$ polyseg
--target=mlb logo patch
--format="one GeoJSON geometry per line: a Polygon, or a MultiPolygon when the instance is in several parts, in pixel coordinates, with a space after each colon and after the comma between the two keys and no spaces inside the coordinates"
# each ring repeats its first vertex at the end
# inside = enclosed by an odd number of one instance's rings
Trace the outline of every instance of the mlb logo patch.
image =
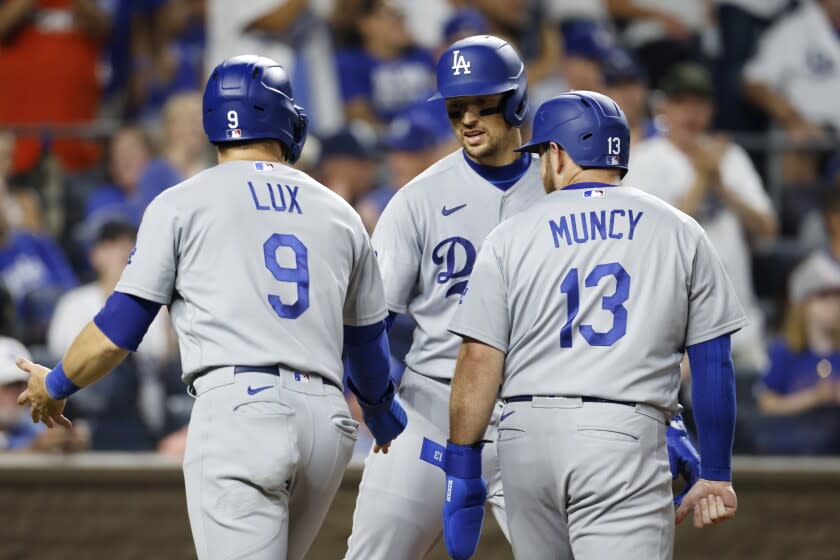
{"type": "Polygon", "coordinates": [[[589,190],[584,192],[584,198],[597,197],[605,197],[604,190],[600,189],[595,189],[593,190],[589,190]]]}
{"type": "Polygon", "coordinates": [[[606,157],[606,161],[607,165],[619,165],[619,156],[611,155],[613,156],[608,156],[606,157]]]}
{"type": "Polygon", "coordinates": [[[274,170],[274,166],[272,163],[268,162],[256,162],[255,161],[254,166],[257,171],[269,171],[274,170]]]}
{"type": "Polygon", "coordinates": [[[294,372],[294,378],[296,382],[302,383],[306,383],[307,384],[311,382],[310,377],[307,373],[297,372],[294,372]]]}
{"type": "Polygon", "coordinates": [[[241,129],[237,128],[236,129],[232,129],[226,130],[226,136],[228,139],[232,139],[239,138],[243,135],[241,129]]]}

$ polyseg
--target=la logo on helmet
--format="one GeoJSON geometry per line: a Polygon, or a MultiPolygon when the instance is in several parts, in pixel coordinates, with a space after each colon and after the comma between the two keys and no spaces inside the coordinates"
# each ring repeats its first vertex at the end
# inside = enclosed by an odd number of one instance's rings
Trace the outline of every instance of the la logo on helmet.
{"type": "Polygon", "coordinates": [[[461,70],[466,75],[471,74],[471,63],[467,61],[464,56],[459,54],[461,50],[455,50],[453,53],[453,67],[452,65],[453,75],[456,76],[461,75],[461,70]]]}

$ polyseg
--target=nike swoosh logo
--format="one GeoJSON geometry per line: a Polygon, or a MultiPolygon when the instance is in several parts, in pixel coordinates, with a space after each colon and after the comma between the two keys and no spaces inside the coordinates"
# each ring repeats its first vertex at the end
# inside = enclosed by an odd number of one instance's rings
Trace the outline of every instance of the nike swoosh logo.
{"type": "Polygon", "coordinates": [[[444,205],[442,209],[442,215],[444,216],[448,216],[452,214],[465,207],[467,205],[466,203],[455,207],[448,209],[444,205]]]}
{"type": "Polygon", "coordinates": [[[516,411],[511,411],[501,415],[500,419],[500,423],[504,421],[504,420],[515,412],[516,411]]]}
{"type": "Polygon", "coordinates": [[[248,394],[250,395],[254,395],[258,393],[267,389],[269,389],[273,386],[271,385],[255,388],[253,388],[249,385],[247,389],[248,394]]]}

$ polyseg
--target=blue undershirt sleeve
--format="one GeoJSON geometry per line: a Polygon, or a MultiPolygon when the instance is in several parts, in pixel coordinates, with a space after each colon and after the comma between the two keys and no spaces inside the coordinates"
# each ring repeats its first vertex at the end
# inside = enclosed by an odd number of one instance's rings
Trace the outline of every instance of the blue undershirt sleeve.
{"type": "Polygon", "coordinates": [[[121,292],[115,291],[110,295],[102,309],[93,319],[94,324],[118,347],[131,351],[136,351],[149,327],[159,311],[161,304],[121,292]]]}
{"type": "Polygon", "coordinates": [[[345,352],[348,364],[348,379],[351,390],[361,399],[369,404],[378,403],[388,391],[390,383],[390,353],[386,325],[386,319],[373,324],[359,327],[344,325],[344,338],[345,352]]]}
{"type": "Polygon", "coordinates": [[[736,405],[734,368],[732,363],[730,335],[726,334],[708,341],[689,346],[687,350],[692,374],[692,407],[698,434],[701,459],[700,477],[704,479],[718,481],[730,481],[732,476],[731,467],[732,449],[735,429],[736,405]]]}

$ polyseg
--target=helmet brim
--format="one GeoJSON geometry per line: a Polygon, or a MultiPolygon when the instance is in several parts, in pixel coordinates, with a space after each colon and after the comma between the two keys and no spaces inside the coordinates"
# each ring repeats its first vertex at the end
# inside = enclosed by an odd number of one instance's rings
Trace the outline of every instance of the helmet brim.
{"type": "Polygon", "coordinates": [[[493,84],[483,84],[465,83],[456,85],[452,85],[446,88],[444,92],[438,89],[427,101],[434,101],[440,99],[447,99],[459,97],[484,96],[494,95],[515,90],[517,86],[507,81],[499,83],[493,84]]]}

